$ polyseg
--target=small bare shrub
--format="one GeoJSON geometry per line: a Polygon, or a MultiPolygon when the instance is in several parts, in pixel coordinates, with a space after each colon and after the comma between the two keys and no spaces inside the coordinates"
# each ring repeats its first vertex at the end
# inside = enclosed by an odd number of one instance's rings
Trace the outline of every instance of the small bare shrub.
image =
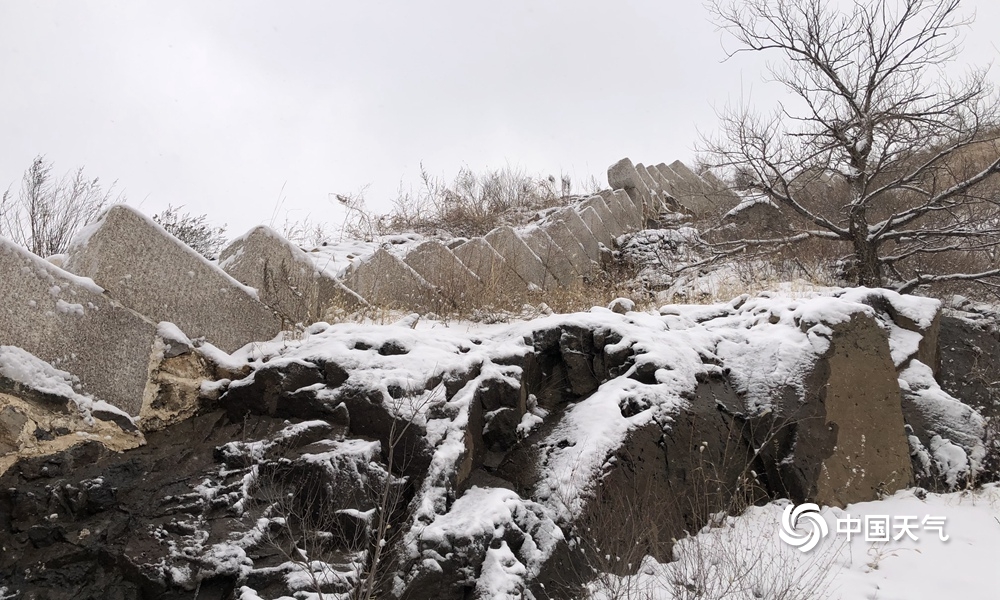
{"type": "Polygon", "coordinates": [[[110,204],[125,201],[123,193],[115,191],[115,182],[105,189],[98,178],[91,179],[86,176],[82,167],[68,173],[60,179],[56,179],[52,172],[52,163],[39,154],[24,173],[21,185],[15,197],[8,188],[0,198],[0,234],[36,254],[43,257],[64,253],[76,232],[83,226],[93,220],[110,204]]]}
{"type": "Polygon", "coordinates": [[[164,228],[169,233],[202,255],[211,260],[217,258],[220,250],[226,239],[225,233],[226,226],[214,226],[207,222],[207,215],[195,215],[179,212],[184,206],[176,207],[169,205],[167,209],[153,216],[153,220],[164,228]]]}

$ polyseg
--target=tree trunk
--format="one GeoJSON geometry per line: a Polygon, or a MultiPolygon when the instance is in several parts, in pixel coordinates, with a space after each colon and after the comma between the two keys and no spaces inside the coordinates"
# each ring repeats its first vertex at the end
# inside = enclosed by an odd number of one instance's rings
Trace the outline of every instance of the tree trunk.
{"type": "Polygon", "coordinates": [[[868,239],[868,228],[867,223],[863,216],[857,219],[852,219],[850,230],[854,252],[856,279],[855,283],[860,286],[873,287],[882,287],[884,283],[881,263],[878,256],[878,250],[874,241],[868,239]]]}

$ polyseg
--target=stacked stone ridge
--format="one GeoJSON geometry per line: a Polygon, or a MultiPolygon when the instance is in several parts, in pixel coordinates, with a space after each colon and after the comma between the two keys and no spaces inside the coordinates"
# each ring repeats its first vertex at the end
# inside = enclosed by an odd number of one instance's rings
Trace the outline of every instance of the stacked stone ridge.
{"type": "Polygon", "coordinates": [[[139,414],[147,380],[147,371],[156,336],[156,324],[112,299],[94,282],[63,270],[0,237],[0,297],[0,345],[17,346],[46,362],[79,378],[82,391],[134,415],[139,414]]]}
{"type": "Polygon", "coordinates": [[[93,280],[123,305],[156,322],[170,321],[193,338],[202,337],[227,352],[232,352],[250,342],[269,340],[282,330],[282,320],[274,311],[259,300],[256,291],[240,283],[136,210],[125,205],[114,205],[72,242],[65,270],[93,280]]]}
{"type": "Polygon", "coordinates": [[[471,239],[455,248],[454,253],[463,264],[479,276],[485,285],[490,295],[497,299],[505,295],[519,296],[529,291],[530,286],[505,259],[501,254],[494,249],[486,239],[480,237],[471,239]]]}
{"type": "Polygon", "coordinates": [[[508,226],[503,226],[490,231],[484,238],[507,262],[514,271],[530,286],[534,286],[540,289],[549,289],[554,286],[557,280],[540,258],[528,245],[514,229],[508,226]]]}
{"type": "Polygon", "coordinates": [[[353,310],[371,304],[407,310],[447,310],[483,301],[526,298],[534,291],[574,285],[593,275],[618,237],[651,224],[662,210],[674,210],[673,199],[689,213],[717,211],[719,199],[734,205],[736,198],[711,172],[700,176],[678,162],[653,166],[634,165],[627,157],[609,168],[608,177],[613,188],[552,212],[540,221],[520,228],[498,227],[483,237],[449,245],[427,240],[401,256],[382,249],[342,274],[323,271],[306,253],[267,227],[256,227],[224,248],[218,265],[209,262],[140,213],[124,205],[113,206],[75,239],[62,263],[65,271],[3,241],[1,270],[7,302],[0,317],[1,344],[15,345],[79,377],[87,391],[134,414],[140,406],[158,322],[168,321],[193,338],[203,337],[229,353],[251,342],[269,340],[283,329],[322,320],[331,307],[353,310]],[[101,373],[116,372],[116,377],[97,376],[101,373]]]}
{"type": "MultiPolygon", "coordinates": [[[[562,286],[570,286],[579,282],[581,275],[568,256],[562,249],[549,235],[545,230],[536,224],[522,230],[519,235],[530,249],[539,259],[555,280],[555,285],[562,286]]],[[[550,289],[547,285],[544,289],[550,289]]]]}
{"type": "Polygon", "coordinates": [[[357,293],[367,301],[373,304],[394,308],[430,307],[432,309],[439,307],[442,301],[436,289],[413,269],[396,256],[384,249],[379,249],[372,256],[353,267],[344,279],[344,285],[357,293]]]}
{"type": "Polygon", "coordinates": [[[319,270],[307,254],[269,227],[257,226],[228,245],[219,255],[219,266],[236,280],[257,290],[260,300],[279,312],[288,324],[302,323],[308,324],[322,319],[328,306],[335,305],[351,310],[363,307],[367,303],[354,292],[345,287],[339,280],[319,270]]]}
{"type": "Polygon", "coordinates": [[[437,287],[444,300],[458,306],[465,306],[481,297],[485,289],[484,284],[476,274],[464,265],[452,251],[438,241],[430,240],[422,243],[405,255],[404,262],[433,286],[437,287]]]}
{"type": "Polygon", "coordinates": [[[595,270],[595,264],[579,239],[568,226],[565,220],[557,218],[550,218],[542,223],[541,227],[562,251],[572,264],[575,271],[586,277],[590,276],[595,270]]]}
{"type": "Polygon", "coordinates": [[[620,223],[603,198],[599,194],[588,198],[579,204],[579,209],[582,215],[589,209],[595,211],[603,226],[611,235],[614,239],[628,231],[628,229],[620,223]]]}

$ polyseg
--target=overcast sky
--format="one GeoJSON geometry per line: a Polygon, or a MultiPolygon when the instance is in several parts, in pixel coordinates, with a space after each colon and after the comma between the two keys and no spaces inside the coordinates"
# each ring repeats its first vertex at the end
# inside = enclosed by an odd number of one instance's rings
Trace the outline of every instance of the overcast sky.
{"type": "MultiPolygon", "coordinates": [[[[119,182],[130,202],[152,215],[172,203],[226,225],[234,236],[259,223],[280,225],[285,218],[327,221],[338,218],[329,194],[355,192],[367,185],[366,202],[376,211],[387,210],[400,185],[414,185],[421,161],[432,174],[451,178],[464,165],[476,170],[509,164],[541,175],[567,173],[579,184],[593,176],[605,183],[606,167],[624,156],[645,164],[693,159],[698,133],[714,131],[717,109],[744,96],[766,102],[770,93],[761,76],[761,63],[748,58],[725,62],[719,35],[698,0],[575,0],[306,2],[208,1],[33,2],[0,0],[0,188],[15,187],[35,154],[46,154],[59,174],[83,165],[89,175],[119,182]]],[[[964,1],[965,9],[979,14],[967,37],[964,58],[979,65],[1000,57],[992,39],[1000,29],[1000,1],[964,1]]]]}

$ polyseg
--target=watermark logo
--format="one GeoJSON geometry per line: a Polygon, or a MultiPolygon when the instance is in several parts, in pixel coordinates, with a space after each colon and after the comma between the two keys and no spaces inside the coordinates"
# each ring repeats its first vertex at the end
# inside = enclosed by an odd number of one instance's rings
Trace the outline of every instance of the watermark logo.
{"type": "Polygon", "coordinates": [[[819,511],[819,507],[813,503],[807,503],[794,507],[790,504],[783,511],[781,521],[781,530],[778,535],[784,542],[798,549],[802,552],[807,552],[813,549],[829,532],[828,524],[819,511]],[[801,526],[808,523],[808,527],[801,526]]]}
{"type": "MultiPolygon", "coordinates": [[[[913,541],[919,541],[917,531],[924,533],[930,532],[936,533],[939,541],[947,542],[949,537],[944,530],[947,517],[926,515],[922,518],[915,516],[866,515],[858,517],[847,514],[836,519],[836,533],[846,535],[849,542],[854,535],[863,535],[865,542],[879,543],[897,542],[906,537],[913,541]]],[[[805,503],[796,507],[790,504],[783,510],[779,535],[781,540],[803,552],[808,552],[817,546],[821,540],[829,534],[829,526],[815,503],[805,503]]]]}

